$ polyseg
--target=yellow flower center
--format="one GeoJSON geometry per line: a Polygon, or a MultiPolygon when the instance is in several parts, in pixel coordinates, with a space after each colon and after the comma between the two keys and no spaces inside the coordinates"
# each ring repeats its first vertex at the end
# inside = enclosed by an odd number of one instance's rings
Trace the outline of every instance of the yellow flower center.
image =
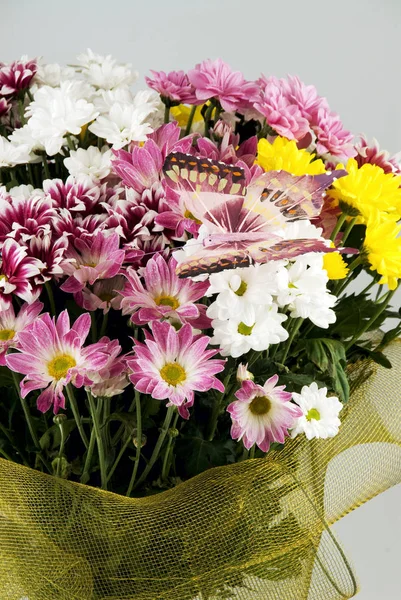
{"type": "Polygon", "coordinates": [[[158,305],[168,306],[175,310],[175,309],[179,307],[179,303],[177,299],[173,296],[166,295],[162,295],[155,298],[155,303],[158,305]]]}
{"type": "Polygon", "coordinates": [[[262,416],[266,414],[270,411],[271,407],[271,403],[270,399],[266,396],[257,396],[250,402],[249,409],[252,414],[258,416],[262,416]]]}
{"type": "Polygon", "coordinates": [[[247,284],[245,281],[241,280],[241,283],[239,287],[235,292],[235,294],[239,296],[243,296],[247,289],[247,284]]]}
{"type": "Polygon", "coordinates": [[[320,413],[316,408],[313,408],[309,410],[306,416],[306,418],[309,422],[310,421],[313,419],[318,421],[321,418],[320,413]]]}
{"type": "Polygon", "coordinates": [[[175,386],[182,382],[186,379],[186,373],[184,368],[180,365],[174,362],[175,363],[169,363],[165,364],[163,368],[160,370],[160,374],[163,379],[169,384],[175,386]]]}
{"type": "Polygon", "coordinates": [[[13,338],[15,334],[15,330],[5,329],[0,331],[0,341],[7,341],[13,338]]]}
{"type": "Polygon", "coordinates": [[[6,282],[8,281],[7,275],[6,277],[4,274],[0,274],[0,281],[3,280],[6,282]]]}
{"type": "Polygon", "coordinates": [[[113,301],[114,296],[113,294],[104,292],[106,293],[99,294],[99,298],[104,302],[108,302],[107,303],[111,302],[112,299],[113,301]]]}
{"type": "Polygon", "coordinates": [[[187,209],[186,211],[185,209],[184,216],[185,218],[193,220],[196,224],[202,224],[202,221],[201,221],[194,216],[192,212],[191,212],[187,209]]]}
{"type": "Polygon", "coordinates": [[[241,322],[240,322],[238,326],[238,327],[237,331],[242,335],[248,336],[251,335],[254,325],[250,326],[247,326],[245,323],[241,322]]]}
{"type": "Polygon", "coordinates": [[[66,354],[61,354],[52,359],[47,365],[48,372],[51,377],[58,380],[66,377],[69,369],[76,366],[76,362],[74,358],[70,355],[66,354]]]}

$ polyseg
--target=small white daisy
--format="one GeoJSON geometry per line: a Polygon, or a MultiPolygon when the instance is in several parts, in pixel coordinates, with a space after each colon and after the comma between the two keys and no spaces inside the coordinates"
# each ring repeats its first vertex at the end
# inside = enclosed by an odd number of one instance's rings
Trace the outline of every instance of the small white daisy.
{"type": "Polygon", "coordinates": [[[212,321],[212,326],[214,330],[214,335],[209,343],[221,346],[221,356],[227,356],[238,357],[252,349],[258,351],[266,350],[270,344],[276,344],[285,340],[288,338],[288,332],[282,327],[281,323],[287,319],[286,315],[279,313],[277,305],[273,304],[269,306],[261,306],[249,305],[246,315],[244,312],[241,316],[233,316],[225,320],[216,319],[212,321]]]}
{"type": "Polygon", "coordinates": [[[308,440],[315,438],[329,438],[337,435],[341,422],[338,416],[343,407],[343,405],[336,396],[327,396],[327,388],[318,388],[317,384],[314,382],[307,386],[303,387],[300,394],[296,393],[292,394],[294,401],[302,408],[303,415],[298,418],[291,432],[292,438],[301,433],[305,433],[308,440]]]}

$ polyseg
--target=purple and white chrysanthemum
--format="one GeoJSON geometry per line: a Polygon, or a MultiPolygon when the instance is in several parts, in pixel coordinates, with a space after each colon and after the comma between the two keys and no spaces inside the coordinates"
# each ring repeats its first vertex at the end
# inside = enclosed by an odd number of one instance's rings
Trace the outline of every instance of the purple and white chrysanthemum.
{"type": "Polygon", "coordinates": [[[25,375],[20,385],[22,398],[26,397],[30,391],[38,389],[43,390],[37,400],[37,406],[40,411],[45,412],[53,405],[54,413],[65,406],[65,398],[62,389],[71,382],[75,387],[90,386],[93,382],[90,374],[98,372],[106,365],[109,358],[108,344],[101,342],[82,348],[91,326],[91,319],[88,313],[81,315],[71,328],[68,312],[64,310],[59,316],[56,321],[51,319],[48,313],[37,319],[24,331],[19,334],[18,347],[19,353],[7,354],[6,363],[11,370],[25,375]]]}
{"type": "Polygon", "coordinates": [[[36,59],[30,60],[26,57],[23,57],[19,60],[15,61],[8,65],[0,63],[0,93],[5,96],[10,95],[15,95],[29,88],[31,82],[37,71],[37,63],[36,59]]]}
{"type": "Polygon", "coordinates": [[[206,307],[195,302],[204,296],[209,286],[208,282],[194,282],[188,279],[180,279],[176,274],[177,261],[172,257],[167,261],[161,255],[156,255],[148,261],[143,272],[144,284],[134,269],[128,268],[126,273],[127,283],[121,293],[122,297],[121,306],[123,314],[131,314],[131,320],[138,325],[143,325],[149,322],[161,319],[170,319],[177,320],[182,323],[189,322],[195,327],[202,328],[207,328],[211,322],[205,315],[206,307]]]}
{"type": "Polygon", "coordinates": [[[6,310],[11,306],[13,295],[17,296],[26,302],[31,303],[35,301],[40,293],[40,289],[34,292],[32,286],[32,281],[34,277],[39,275],[41,271],[45,266],[42,262],[35,258],[27,256],[27,252],[26,248],[19,246],[13,239],[8,239],[3,243],[0,271],[0,310],[6,310]]]}
{"type": "Polygon", "coordinates": [[[0,365],[5,367],[6,363],[5,356],[9,348],[19,348],[18,341],[20,332],[24,331],[30,324],[34,322],[43,308],[43,304],[38,301],[31,304],[24,303],[19,311],[17,316],[12,305],[6,310],[0,311],[0,365]]]}
{"type": "Polygon", "coordinates": [[[224,369],[225,360],[211,358],[217,354],[218,350],[206,350],[210,339],[206,336],[193,336],[192,327],[187,323],[177,332],[169,323],[155,321],[152,325],[153,336],[148,334],[145,343],[135,342],[134,358],[128,360],[128,365],[132,371],[130,379],[138,391],[147,394],[158,400],[169,400],[167,406],[176,405],[182,418],[189,418],[188,408],[194,404],[194,391],[205,392],[213,388],[223,393],[224,385],[214,376],[224,369]]]}
{"type": "Polygon", "coordinates": [[[277,386],[278,380],[278,375],[274,375],[267,380],[263,386],[259,385],[248,379],[242,382],[242,386],[235,394],[237,399],[228,406],[227,410],[231,415],[232,420],[231,435],[233,439],[242,440],[245,448],[249,449],[255,444],[264,452],[268,452],[271,442],[284,443],[288,430],[294,425],[296,418],[302,415],[300,408],[291,402],[292,394],[285,391],[285,386],[277,386]]]}
{"type": "Polygon", "coordinates": [[[150,70],[154,78],[145,77],[145,80],[148,86],[160,94],[164,102],[169,102],[170,104],[194,104],[198,103],[197,99],[194,92],[194,87],[190,82],[187,75],[184,71],[172,71],[168,73],[161,71],[150,70]]]}

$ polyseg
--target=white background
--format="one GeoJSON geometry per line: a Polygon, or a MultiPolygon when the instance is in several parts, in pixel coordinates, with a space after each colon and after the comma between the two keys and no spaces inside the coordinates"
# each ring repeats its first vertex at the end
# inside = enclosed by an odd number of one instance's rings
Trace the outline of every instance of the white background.
{"type": "MultiPolygon", "coordinates": [[[[364,133],[379,140],[381,146],[394,153],[401,150],[401,0],[199,0],[21,0],[0,0],[0,60],[7,62],[26,54],[32,57],[41,55],[49,62],[73,63],[75,55],[89,47],[99,54],[111,54],[123,62],[131,62],[142,78],[152,68],[156,70],[188,69],[201,60],[220,56],[251,79],[261,74],[281,76],[295,74],[308,84],[315,83],[320,94],[328,98],[332,109],[340,113],[346,127],[357,133],[364,133]]],[[[334,528],[355,566],[361,583],[360,600],[399,600],[401,596],[400,576],[401,490],[400,485],[376,498],[339,522],[334,528]]],[[[401,305],[401,293],[395,303],[401,305]]]]}

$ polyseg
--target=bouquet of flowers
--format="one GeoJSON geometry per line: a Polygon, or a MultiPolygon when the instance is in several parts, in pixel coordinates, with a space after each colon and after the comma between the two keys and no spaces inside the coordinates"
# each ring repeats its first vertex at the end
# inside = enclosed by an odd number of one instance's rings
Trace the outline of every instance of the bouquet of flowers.
{"type": "MultiPolygon", "coordinates": [[[[356,594],[355,579],[328,525],[357,504],[400,480],[398,461],[386,455],[394,469],[348,497],[328,503],[325,487],[333,459],[364,442],[401,442],[400,430],[394,424],[395,381],[400,365],[396,339],[401,332],[400,312],[391,303],[401,276],[401,172],[397,159],[362,137],[357,142],[313,85],[305,85],[296,77],[247,80],[221,60],[206,60],[188,72],[150,72],[146,91],[131,91],[137,75],[129,66],[88,51],[67,67],[25,58],[0,67],[0,382],[2,397],[0,408],[0,518],[2,598],[38,600],[65,598],[205,599],[224,598],[345,598],[356,594]],[[381,404],[372,408],[368,397],[379,380],[381,404]],[[344,568],[341,584],[333,573],[339,560],[344,568]],[[390,318],[396,323],[384,334],[380,328],[390,318]]],[[[350,456],[353,468],[374,457],[350,456]]]]}

